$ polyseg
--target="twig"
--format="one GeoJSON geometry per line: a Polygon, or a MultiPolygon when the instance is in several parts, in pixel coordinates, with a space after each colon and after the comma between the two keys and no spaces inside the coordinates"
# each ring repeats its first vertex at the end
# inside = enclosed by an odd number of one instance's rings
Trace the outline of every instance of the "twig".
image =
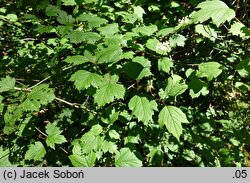
{"type": "Polygon", "coordinates": [[[43,132],[37,127],[34,128],[40,133],[46,137],[48,137],[46,136],[48,135],[43,132]]]}
{"type": "Polygon", "coordinates": [[[31,92],[31,89],[25,88],[14,87],[15,90],[20,91],[31,92]]]}
{"type": "Polygon", "coordinates": [[[37,86],[42,83],[51,78],[51,76],[49,76],[47,77],[34,85],[28,88],[28,89],[32,90],[31,89],[37,86]]]}
{"type": "Polygon", "coordinates": [[[65,100],[61,99],[57,97],[55,97],[55,100],[59,101],[66,104],[76,108],[80,108],[81,105],[76,103],[72,103],[65,100]]]}

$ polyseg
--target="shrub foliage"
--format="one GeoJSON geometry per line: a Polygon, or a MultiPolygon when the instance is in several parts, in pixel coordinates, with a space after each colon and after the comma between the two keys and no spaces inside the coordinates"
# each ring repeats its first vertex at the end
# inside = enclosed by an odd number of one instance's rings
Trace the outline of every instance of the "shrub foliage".
{"type": "Polygon", "coordinates": [[[0,9],[1,41],[2,56],[0,67],[0,166],[106,166],[129,167],[152,166],[249,166],[250,143],[249,84],[250,75],[249,22],[249,13],[250,5],[244,1],[198,0],[181,1],[121,0],[112,1],[104,0],[36,0],[32,1],[2,1],[3,5],[0,9]]]}

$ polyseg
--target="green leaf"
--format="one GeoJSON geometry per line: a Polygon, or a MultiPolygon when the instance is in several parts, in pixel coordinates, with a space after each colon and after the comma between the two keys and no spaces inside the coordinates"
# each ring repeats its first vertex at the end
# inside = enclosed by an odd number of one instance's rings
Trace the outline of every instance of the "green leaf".
{"type": "Polygon", "coordinates": [[[73,15],[66,15],[68,14],[64,11],[60,11],[57,18],[57,21],[62,24],[67,25],[73,25],[75,21],[75,19],[71,16],[73,15]]]}
{"type": "Polygon", "coordinates": [[[151,39],[148,39],[146,43],[146,47],[151,50],[154,51],[159,54],[163,55],[167,55],[171,50],[172,49],[169,41],[161,42],[155,38],[151,39]]]}
{"type": "Polygon", "coordinates": [[[4,133],[8,135],[12,133],[15,129],[15,122],[21,118],[23,111],[22,105],[21,107],[19,104],[19,106],[12,104],[13,105],[8,105],[7,110],[4,115],[4,118],[5,126],[3,130],[4,133]]]}
{"type": "Polygon", "coordinates": [[[16,83],[15,79],[8,76],[5,76],[7,77],[1,79],[0,84],[0,93],[8,91],[14,89],[15,85],[15,81],[16,83]]]}
{"type": "Polygon", "coordinates": [[[167,28],[162,29],[155,35],[158,36],[168,36],[170,34],[174,33],[176,31],[175,27],[169,27],[167,28]]]}
{"type": "Polygon", "coordinates": [[[90,131],[86,133],[81,137],[81,138],[74,146],[72,152],[73,150],[73,154],[87,154],[93,151],[97,152],[100,148],[103,142],[103,138],[98,135],[96,135],[90,131]]]}
{"type": "Polygon", "coordinates": [[[154,34],[158,29],[156,25],[148,25],[150,26],[145,26],[139,27],[132,29],[133,32],[141,34],[143,36],[150,36],[154,34]]]}
{"type": "Polygon", "coordinates": [[[38,27],[34,30],[40,33],[49,33],[54,31],[54,27],[49,25],[50,26],[42,25],[38,25],[38,27]]]}
{"type": "Polygon", "coordinates": [[[68,37],[71,43],[80,43],[85,41],[89,43],[95,43],[95,42],[100,40],[101,39],[100,35],[94,32],[89,32],[75,31],[75,30],[73,31],[67,35],[67,39],[68,37]]]}
{"type": "Polygon", "coordinates": [[[56,28],[56,29],[61,36],[64,36],[68,34],[73,31],[73,27],[71,26],[58,25],[56,28]]]}
{"type": "Polygon", "coordinates": [[[62,1],[64,6],[72,6],[76,5],[76,4],[75,0],[60,0],[62,1]]]}
{"type": "Polygon", "coordinates": [[[50,5],[48,5],[45,11],[46,11],[46,15],[49,16],[58,16],[58,14],[63,10],[60,10],[60,8],[56,6],[50,5]]]}
{"type": "Polygon", "coordinates": [[[76,19],[79,21],[85,21],[87,22],[89,27],[93,28],[95,27],[99,27],[104,24],[108,23],[108,21],[106,19],[98,17],[97,15],[93,14],[83,14],[79,15],[76,19]]]}
{"type": "Polygon", "coordinates": [[[208,94],[209,92],[207,85],[207,84],[196,77],[192,77],[194,78],[191,78],[191,82],[188,84],[188,88],[190,89],[189,95],[193,98],[191,99],[199,97],[202,94],[204,96],[208,94]]]}
{"type": "Polygon", "coordinates": [[[109,152],[112,154],[117,153],[118,149],[117,151],[118,148],[116,144],[114,142],[108,141],[104,140],[106,141],[103,141],[102,146],[102,150],[104,153],[109,152]]]}
{"type": "Polygon", "coordinates": [[[93,167],[95,165],[96,157],[96,152],[95,154],[92,150],[88,155],[84,155],[82,156],[75,154],[70,155],[69,158],[71,162],[74,167],[93,167]]]}
{"type": "Polygon", "coordinates": [[[47,105],[47,104],[55,99],[54,90],[50,88],[48,84],[41,84],[32,89],[32,90],[29,94],[26,100],[22,103],[22,107],[27,111],[39,111],[41,105],[47,105]]]}
{"type": "Polygon", "coordinates": [[[152,74],[150,70],[151,66],[151,62],[146,58],[141,56],[138,56],[132,59],[133,62],[128,62],[125,66],[125,71],[128,75],[130,77],[137,80],[140,80],[145,77],[151,76],[152,74]]]}
{"type": "Polygon", "coordinates": [[[222,71],[221,66],[222,65],[216,62],[207,62],[199,64],[198,69],[197,76],[200,77],[205,77],[210,81],[214,78],[218,77],[221,73],[222,71]]]}
{"type": "Polygon", "coordinates": [[[100,135],[103,131],[103,127],[101,125],[97,124],[97,125],[92,126],[89,132],[93,133],[96,137],[97,136],[100,135]]]}
{"type": "Polygon", "coordinates": [[[192,16],[193,21],[198,22],[202,22],[206,21],[211,18],[213,23],[218,27],[223,23],[226,21],[229,21],[235,17],[235,13],[234,10],[230,9],[223,1],[217,0],[213,0],[209,1],[205,1],[198,4],[197,8],[200,8],[200,10],[194,13],[192,16]]]}
{"type": "Polygon", "coordinates": [[[246,27],[245,26],[245,25],[239,22],[235,22],[231,25],[231,29],[230,27],[229,31],[232,35],[241,36],[239,37],[244,37],[247,35],[243,32],[242,28],[246,27]]]}
{"type": "Polygon", "coordinates": [[[133,9],[134,9],[134,13],[138,18],[138,19],[142,21],[143,19],[143,14],[146,14],[144,10],[141,6],[134,6],[133,9]]]}
{"type": "Polygon", "coordinates": [[[173,63],[171,59],[166,57],[162,57],[164,58],[160,58],[158,61],[158,69],[159,71],[163,71],[167,73],[169,73],[171,68],[172,66],[173,68],[173,63]]]}
{"type": "Polygon", "coordinates": [[[9,161],[9,157],[10,153],[9,149],[4,150],[2,146],[0,146],[0,167],[7,167],[12,166],[11,162],[9,161]]]}
{"type": "Polygon", "coordinates": [[[36,141],[38,142],[35,142],[35,144],[31,144],[29,147],[28,151],[26,152],[25,157],[26,160],[30,160],[41,161],[45,155],[46,153],[46,151],[43,145],[40,141],[36,141]]]}
{"type": "Polygon", "coordinates": [[[2,102],[4,98],[4,97],[0,95],[0,115],[2,113],[4,108],[4,104],[2,102]]]}
{"type": "Polygon", "coordinates": [[[65,59],[64,60],[65,62],[75,65],[79,65],[85,63],[89,61],[88,58],[84,57],[86,56],[79,55],[75,55],[73,56],[69,56],[65,59]]]}
{"type": "Polygon", "coordinates": [[[144,122],[142,123],[147,124],[148,122],[153,120],[152,117],[154,113],[154,111],[157,111],[157,103],[153,100],[154,101],[149,101],[146,97],[142,97],[135,95],[130,100],[128,104],[129,109],[132,110],[132,115],[134,115],[139,119],[137,120],[144,122]]]}
{"type": "Polygon", "coordinates": [[[171,36],[169,40],[171,46],[174,47],[178,46],[183,47],[185,46],[185,41],[187,40],[183,35],[177,34],[175,34],[171,36]]]}
{"type": "Polygon", "coordinates": [[[113,64],[119,61],[122,57],[122,51],[121,47],[117,46],[110,46],[106,48],[104,48],[98,52],[96,54],[97,63],[101,64],[104,63],[111,63],[113,64]]]}
{"type": "Polygon", "coordinates": [[[185,114],[178,108],[174,106],[166,106],[160,111],[158,120],[160,127],[163,127],[165,125],[169,132],[175,137],[179,140],[180,136],[182,133],[182,127],[181,123],[189,123],[189,121],[187,119],[185,114]]]}
{"type": "Polygon", "coordinates": [[[114,101],[116,99],[123,99],[125,94],[125,89],[123,85],[111,82],[112,81],[104,81],[102,85],[100,87],[96,92],[94,96],[94,100],[98,105],[99,106],[104,106],[104,105],[114,101]]]}
{"type": "Polygon", "coordinates": [[[217,32],[212,28],[208,25],[197,24],[195,27],[195,31],[205,37],[210,39],[211,41],[215,41],[217,37],[217,32]]]}
{"type": "Polygon", "coordinates": [[[96,87],[96,88],[101,84],[103,79],[101,75],[84,70],[78,70],[70,77],[70,81],[74,81],[74,84],[78,90],[86,89],[90,87],[91,86],[96,87]]]}
{"type": "Polygon", "coordinates": [[[237,64],[236,69],[240,76],[246,78],[250,78],[250,58],[248,58],[244,60],[237,64]]]}
{"type": "Polygon", "coordinates": [[[111,36],[119,32],[119,25],[116,23],[111,23],[113,24],[109,24],[103,27],[101,27],[97,29],[100,33],[101,34],[105,36],[111,36]]]}
{"type": "Polygon", "coordinates": [[[46,144],[53,149],[55,149],[55,144],[61,144],[68,141],[66,139],[62,134],[61,136],[62,130],[60,130],[60,128],[56,126],[58,124],[54,123],[48,123],[46,126],[46,132],[48,136],[47,136],[46,140],[46,144]]]}
{"type": "Polygon", "coordinates": [[[116,139],[120,139],[120,135],[119,134],[116,130],[113,129],[109,131],[109,134],[110,138],[116,139]]]}
{"type": "Polygon", "coordinates": [[[173,76],[168,78],[167,86],[166,87],[164,91],[165,97],[166,95],[166,98],[170,96],[177,96],[185,92],[188,87],[185,83],[183,79],[178,75],[173,75],[173,76]]]}
{"type": "Polygon", "coordinates": [[[133,152],[131,152],[129,148],[124,148],[120,149],[120,151],[116,153],[115,158],[115,163],[116,167],[141,167],[142,165],[142,161],[137,158],[133,152]]]}

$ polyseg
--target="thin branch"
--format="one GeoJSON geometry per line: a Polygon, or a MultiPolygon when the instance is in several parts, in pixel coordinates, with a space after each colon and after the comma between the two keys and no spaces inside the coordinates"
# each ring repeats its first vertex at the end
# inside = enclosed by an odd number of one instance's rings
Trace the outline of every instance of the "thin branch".
{"type": "Polygon", "coordinates": [[[48,137],[46,136],[48,135],[43,132],[37,127],[34,128],[40,133],[46,137],[48,137]]]}
{"type": "Polygon", "coordinates": [[[28,89],[32,90],[31,89],[37,86],[42,83],[51,78],[51,76],[49,76],[47,77],[34,85],[28,88],[28,89]]]}
{"type": "Polygon", "coordinates": [[[55,97],[55,100],[59,101],[66,104],[76,108],[80,108],[81,104],[73,103],[67,101],[59,98],[57,97],[55,97]]]}
{"type": "Polygon", "coordinates": [[[31,89],[25,88],[14,87],[15,90],[20,91],[31,92],[31,89]]]}

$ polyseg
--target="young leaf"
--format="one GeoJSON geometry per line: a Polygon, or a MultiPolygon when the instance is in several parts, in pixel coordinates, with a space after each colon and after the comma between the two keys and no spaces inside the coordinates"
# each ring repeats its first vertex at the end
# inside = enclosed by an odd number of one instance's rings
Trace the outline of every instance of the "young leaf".
{"type": "Polygon", "coordinates": [[[32,144],[30,145],[28,150],[25,155],[25,159],[28,160],[33,160],[38,161],[43,160],[41,159],[45,156],[46,152],[46,151],[43,145],[40,141],[36,141],[38,142],[35,142],[35,144],[32,144]]]}
{"type": "Polygon", "coordinates": [[[157,111],[157,103],[153,100],[154,101],[150,101],[145,97],[141,97],[136,95],[131,98],[128,104],[130,110],[132,110],[132,115],[134,115],[139,119],[137,120],[141,121],[146,124],[150,121],[152,121],[152,117],[154,113],[154,111],[157,111]]]}
{"type": "Polygon", "coordinates": [[[112,102],[116,99],[123,99],[125,94],[125,89],[123,85],[111,82],[104,81],[104,82],[96,92],[94,96],[94,100],[98,105],[99,106],[103,106],[108,103],[112,102]]]}
{"type": "Polygon", "coordinates": [[[218,27],[223,23],[226,21],[229,21],[235,17],[235,13],[234,10],[230,9],[223,1],[217,0],[213,0],[209,1],[205,1],[198,4],[197,8],[200,8],[200,10],[196,12],[192,15],[192,18],[194,22],[202,22],[206,21],[211,18],[213,23],[218,27]]]}
{"type": "Polygon", "coordinates": [[[197,76],[200,77],[205,77],[210,81],[214,78],[218,77],[221,73],[222,71],[221,66],[222,65],[216,62],[207,62],[199,64],[198,69],[199,69],[197,73],[197,76]]]}
{"type": "Polygon", "coordinates": [[[163,127],[165,125],[169,132],[175,137],[179,140],[180,136],[182,133],[182,127],[181,123],[189,123],[189,121],[187,119],[185,114],[178,108],[174,106],[166,106],[160,111],[158,120],[160,127],[163,127]]]}
{"type": "Polygon", "coordinates": [[[5,76],[7,77],[1,79],[0,84],[0,93],[8,91],[14,89],[15,85],[15,81],[16,83],[15,79],[8,76],[5,76]]]}
{"type": "Polygon", "coordinates": [[[41,105],[47,105],[47,104],[55,99],[55,97],[53,89],[49,88],[49,85],[47,84],[41,84],[37,86],[29,93],[29,94],[26,100],[22,103],[22,107],[27,111],[37,111],[40,109],[41,105]]]}
{"type": "Polygon", "coordinates": [[[56,126],[56,123],[48,123],[46,126],[46,132],[48,136],[47,136],[46,140],[46,144],[53,149],[55,149],[55,144],[61,144],[68,141],[66,139],[62,134],[61,136],[62,130],[58,129],[60,128],[56,126]]]}
{"type": "Polygon", "coordinates": [[[116,153],[115,159],[115,163],[116,167],[141,167],[142,165],[142,161],[137,158],[133,152],[131,152],[129,148],[124,148],[120,149],[120,151],[116,153]]]}
{"type": "Polygon", "coordinates": [[[101,75],[84,70],[78,70],[72,75],[71,76],[70,81],[74,81],[74,84],[78,90],[86,89],[91,86],[92,86],[97,88],[101,83],[103,79],[101,75]]]}

